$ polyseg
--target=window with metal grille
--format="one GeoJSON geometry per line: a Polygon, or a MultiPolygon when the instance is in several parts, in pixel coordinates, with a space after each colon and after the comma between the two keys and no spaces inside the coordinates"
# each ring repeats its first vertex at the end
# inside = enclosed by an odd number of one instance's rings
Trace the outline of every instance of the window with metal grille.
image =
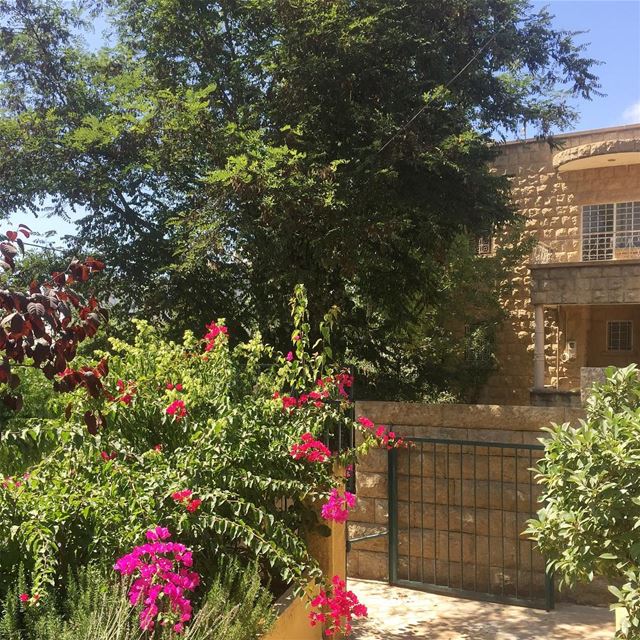
{"type": "Polygon", "coordinates": [[[624,320],[626,321],[607,321],[607,350],[612,352],[627,351],[632,351],[633,322],[624,320]]]}
{"type": "Polygon", "coordinates": [[[612,260],[616,257],[628,257],[640,255],[640,201],[632,202],[586,205],[582,206],[582,261],[612,260]]]}
{"type": "Polygon", "coordinates": [[[481,235],[477,237],[476,248],[476,255],[489,255],[493,253],[493,239],[491,235],[481,235]]]}

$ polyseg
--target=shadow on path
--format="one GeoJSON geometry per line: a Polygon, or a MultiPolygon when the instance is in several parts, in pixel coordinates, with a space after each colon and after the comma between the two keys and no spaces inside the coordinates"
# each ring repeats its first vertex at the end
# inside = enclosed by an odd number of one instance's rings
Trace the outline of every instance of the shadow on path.
{"type": "Polygon", "coordinates": [[[355,623],[354,640],[612,640],[614,633],[614,614],[606,608],[561,604],[552,612],[514,606],[467,600],[389,586],[384,583],[363,580],[349,579],[349,587],[368,608],[369,618],[355,623]]]}

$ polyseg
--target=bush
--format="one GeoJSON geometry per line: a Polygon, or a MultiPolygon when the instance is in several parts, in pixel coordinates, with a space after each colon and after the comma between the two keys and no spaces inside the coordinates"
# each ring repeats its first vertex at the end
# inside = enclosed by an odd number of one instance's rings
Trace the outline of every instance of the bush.
{"type": "Polygon", "coordinates": [[[638,532],[640,528],[640,383],[637,366],[633,365],[622,369],[608,368],[605,383],[595,385],[587,405],[587,418],[576,429],[567,424],[554,426],[548,430],[551,436],[545,443],[545,454],[538,466],[539,479],[544,487],[542,499],[544,504],[536,520],[530,521],[527,531],[548,559],[548,566],[559,578],[559,585],[591,580],[597,575],[616,581],[622,578],[625,583],[621,589],[611,588],[618,601],[629,613],[629,626],[619,637],[640,638],[640,538],[638,532]]]}
{"type": "MultiPolygon", "coordinates": [[[[319,327],[324,340],[311,346],[304,290],[299,287],[292,302],[294,326],[291,351],[285,355],[262,343],[260,336],[231,348],[223,321],[210,324],[204,341],[187,332],[182,343],[166,342],[150,323],[135,321],[136,333],[133,343],[112,339],[112,353],[97,354],[109,363],[99,378],[101,392],[88,394],[81,381],[72,392],[49,400],[45,413],[31,401],[25,378],[25,410],[11,416],[3,435],[0,457],[13,470],[0,487],[0,594],[18,579],[19,562],[24,566],[29,593],[49,598],[66,588],[63,576],[91,563],[111,568],[115,558],[144,541],[145,531],[158,525],[169,528],[176,539],[193,549],[195,562],[207,589],[221,558],[261,563],[274,578],[302,589],[311,578],[322,579],[317,562],[308,554],[304,538],[310,530],[327,535],[331,532],[317,515],[316,501],[330,498],[333,514],[349,508],[333,490],[344,486],[344,479],[334,477],[334,465],[352,463],[358,454],[377,444],[396,446],[402,442],[375,425],[356,423],[350,418],[347,388],[351,383],[350,376],[330,366],[329,334],[334,314],[328,314],[319,327]],[[338,457],[327,457],[315,442],[326,434],[358,427],[365,436],[358,450],[346,450],[338,457]]],[[[79,375],[83,368],[62,372],[61,380],[79,375]]],[[[42,387],[34,385],[34,395],[41,397],[42,387]]]]}
{"type": "MultiPolygon", "coordinates": [[[[12,588],[6,602],[5,612],[0,622],[0,640],[141,640],[144,636],[138,626],[137,616],[127,601],[125,587],[108,579],[96,567],[90,567],[70,582],[66,597],[55,607],[49,603],[43,605],[43,611],[35,611],[19,604],[19,586],[12,588]]],[[[193,621],[181,637],[185,640],[255,640],[267,632],[273,624],[275,617],[271,604],[272,598],[268,590],[262,587],[256,565],[244,567],[235,562],[218,568],[216,576],[193,621]]],[[[153,640],[175,637],[170,629],[159,628],[153,640]]]]}

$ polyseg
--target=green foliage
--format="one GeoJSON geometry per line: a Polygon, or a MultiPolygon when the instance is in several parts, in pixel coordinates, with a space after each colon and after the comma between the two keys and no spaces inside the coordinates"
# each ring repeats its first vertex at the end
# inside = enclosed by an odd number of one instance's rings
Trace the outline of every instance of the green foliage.
{"type": "MultiPolygon", "coordinates": [[[[318,436],[352,424],[346,403],[330,384],[334,397],[318,407],[310,404],[288,411],[272,394],[312,388],[317,376],[331,375],[329,341],[308,345],[304,289],[298,289],[292,301],[296,357],[290,362],[256,337],[232,348],[222,332],[204,353],[202,341],[188,332],[181,343],[167,342],[149,322],[136,321],[136,337],[132,344],[113,338],[109,376],[101,380],[111,397],[93,399],[82,388],[40,407],[28,397],[23,412],[9,419],[2,436],[0,475],[13,474],[0,489],[0,593],[17,577],[18,562],[23,562],[34,593],[54,592],[68,569],[94,562],[111,566],[117,556],[143,541],[145,531],[155,525],[167,526],[178,540],[194,549],[198,571],[204,574],[222,557],[257,559],[283,580],[303,587],[308,579],[321,576],[316,562],[307,552],[304,535],[319,525],[311,504],[341,482],[332,473],[333,460],[320,465],[292,459],[288,452],[306,431],[318,436]],[[188,488],[203,503],[194,514],[176,502],[170,494],[188,488]],[[85,412],[101,412],[108,424],[94,436],[87,434],[85,412]],[[167,408],[175,401],[183,401],[187,414],[182,420],[167,414],[167,408]],[[167,388],[167,383],[183,385],[181,390],[167,388]]],[[[332,315],[328,315],[319,330],[327,337],[332,315]]],[[[342,455],[342,463],[354,458],[356,450],[342,455]]],[[[372,438],[366,436],[361,451],[372,445],[372,438]]]]}
{"type": "Polygon", "coordinates": [[[587,419],[574,428],[566,424],[549,428],[550,437],[545,443],[545,456],[538,465],[539,478],[544,487],[542,499],[544,504],[536,520],[530,521],[527,531],[548,559],[548,566],[559,578],[560,585],[593,579],[597,575],[612,579],[625,578],[625,583],[620,589],[611,588],[619,601],[618,605],[626,608],[630,616],[626,638],[640,638],[640,586],[638,579],[640,568],[640,543],[637,538],[640,525],[640,383],[637,366],[632,365],[621,369],[607,368],[605,383],[595,385],[587,405],[587,419]]]}
{"type": "MultiPolygon", "coordinates": [[[[47,196],[53,200],[53,213],[62,215],[71,207],[85,210],[76,249],[106,257],[112,272],[102,286],[117,301],[115,310],[121,319],[134,312],[167,327],[174,337],[224,313],[233,318],[233,335],[259,327],[273,345],[286,342],[288,309],[277,293],[305,282],[314,314],[338,305],[346,332],[335,348],[361,364],[372,384],[364,392],[419,396],[444,386],[463,387],[457,376],[464,351],[460,337],[452,348],[447,326],[464,321],[465,308],[455,305],[472,283],[483,282],[484,266],[477,261],[466,282],[457,278],[458,246],[460,235],[493,229],[513,219],[506,179],[489,172],[488,165],[498,151],[492,134],[517,130],[524,124],[542,135],[573,122],[570,96],[590,97],[598,87],[590,61],[567,33],[554,29],[547,11],[534,12],[525,0],[391,0],[312,2],[261,0],[186,2],[179,0],[114,0],[77,3],[83,8],[108,8],[109,46],[96,51],[81,42],[89,16],[59,0],[0,1],[0,18],[5,26],[0,43],[0,213],[39,208],[47,196]]],[[[493,295],[478,315],[495,314],[493,295]]]]}
{"type": "MultiPolygon", "coordinates": [[[[89,567],[77,577],[72,576],[64,596],[56,603],[42,604],[36,608],[20,606],[18,596],[21,591],[18,584],[7,593],[0,623],[0,640],[141,640],[149,636],[139,629],[136,611],[128,603],[125,586],[114,582],[94,567],[89,567]]],[[[261,585],[260,576],[255,565],[241,566],[236,562],[217,568],[214,579],[207,593],[199,604],[193,620],[180,637],[186,640],[256,640],[268,631],[274,621],[271,593],[261,585]]],[[[153,635],[154,640],[163,640],[177,637],[170,631],[161,629],[153,635]]]]}

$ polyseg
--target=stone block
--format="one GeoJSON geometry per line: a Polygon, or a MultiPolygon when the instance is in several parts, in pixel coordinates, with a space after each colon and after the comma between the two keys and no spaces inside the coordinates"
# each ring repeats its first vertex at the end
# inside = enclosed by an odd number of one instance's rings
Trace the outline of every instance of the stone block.
{"type": "Polygon", "coordinates": [[[359,498],[384,498],[388,497],[388,482],[386,474],[365,472],[360,471],[356,474],[357,488],[357,494],[359,498]]]}
{"type": "Polygon", "coordinates": [[[350,521],[357,522],[375,522],[375,502],[374,498],[366,498],[358,494],[357,499],[356,508],[350,513],[349,517],[350,521]]]}
{"type": "Polygon", "coordinates": [[[386,450],[376,448],[371,450],[358,462],[358,471],[363,470],[368,472],[385,473],[387,472],[388,462],[388,455],[386,450]]]}
{"type": "Polygon", "coordinates": [[[386,525],[388,522],[388,500],[384,499],[375,499],[375,510],[374,519],[376,524],[381,524],[386,525]]]}
{"type": "Polygon", "coordinates": [[[358,551],[358,575],[356,577],[367,579],[384,581],[388,580],[388,554],[365,551],[358,551]]]}

